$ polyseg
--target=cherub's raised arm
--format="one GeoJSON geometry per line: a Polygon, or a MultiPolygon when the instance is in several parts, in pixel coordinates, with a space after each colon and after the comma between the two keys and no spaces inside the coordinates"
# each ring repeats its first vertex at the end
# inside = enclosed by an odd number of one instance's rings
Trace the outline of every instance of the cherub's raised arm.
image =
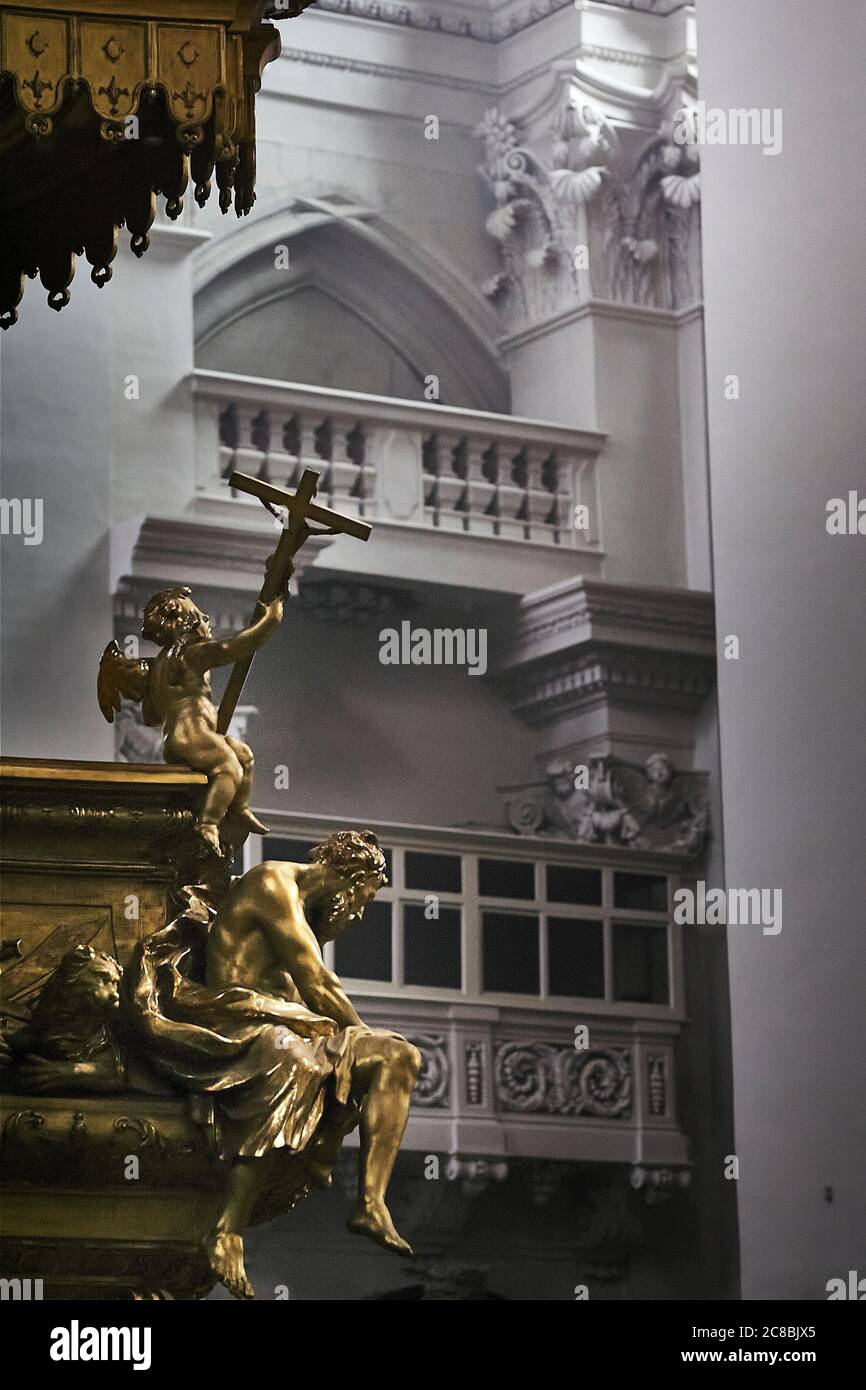
{"type": "Polygon", "coordinates": [[[277,892],[266,892],[267,904],[263,903],[262,924],[269,940],[282,965],[290,974],[306,1006],[314,1012],[332,1019],[341,1027],[362,1024],[338,977],[324,965],[315,935],[306,920],[297,884],[289,882],[281,884],[277,892]]]}
{"type": "Polygon", "coordinates": [[[232,637],[222,640],[207,640],[191,645],[185,655],[190,666],[201,674],[216,667],[232,664],[250,657],[280,624],[283,616],[283,598],[278,596],[267,605],[260,605],[263,615],[249,626],[232,637]]]}

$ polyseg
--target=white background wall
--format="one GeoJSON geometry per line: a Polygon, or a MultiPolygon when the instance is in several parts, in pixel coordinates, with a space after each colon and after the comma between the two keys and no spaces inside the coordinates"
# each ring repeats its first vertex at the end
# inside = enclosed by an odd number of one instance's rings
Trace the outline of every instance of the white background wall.
{"type": "Polygon", "coordinates": [[[746,926],[729,930],[743,1297],[767,1299],[825,1298],[827,1279],[866,1269],[866,955],[863,840],[866,536],[830,537],[825,530],[826,501],[866,482],[866,425],[862,159],[866,135],[862,90],[866,13],[859,0],[833,0],[819,8],[804,0],[698,0],[701,96],[710,107],[782,107],[784,149],[774,158],[748,147],[705,147],[702,159],[710,462],[718,631],[740,637],[740,660],[720,662],[719,687],[727,885],[783,889],[783,931],[773,938],[746,926]],[[730,372],[740,376],[740,400],[725,401],[722,378],[730,372]]]}

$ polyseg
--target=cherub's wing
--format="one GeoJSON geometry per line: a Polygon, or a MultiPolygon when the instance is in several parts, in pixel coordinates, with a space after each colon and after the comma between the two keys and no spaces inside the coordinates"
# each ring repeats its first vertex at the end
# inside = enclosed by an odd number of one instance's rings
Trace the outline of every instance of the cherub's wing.
{"type": "Polygon", "coordinates": [[[100,709],[108,723],[113,723],[115,713],[120,710],[122,697],[141,703],[148,693],[149,663],[147,659],[131,659],[124,656],[116,641],[112,640],[106,647],[100,661],[97,682],[97,696],[100,709]]]}

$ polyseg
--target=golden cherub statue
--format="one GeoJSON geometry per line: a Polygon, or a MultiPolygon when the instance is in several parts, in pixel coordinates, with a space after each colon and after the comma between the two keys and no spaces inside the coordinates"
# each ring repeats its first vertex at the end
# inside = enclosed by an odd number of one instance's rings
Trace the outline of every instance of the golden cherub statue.
{"type": "Polygon", "coordinates": [[[367,541],[371,531],[370,524],[313,503],[319,474],[305,468],[294,493],[235,471],[228,480],[233,489],[256,497],[271,511],[281,506],[287,517],[277,549],[269,559],[256,610],[248,628],[224,641],[213,640],[209,619],[192,600],[189,588],[169,588],[153,596],[145,608],[142,635],[163,648],[154,660],[127,658],[114,640],[107,645],[100,662],[97,689],[100,710],[111,724],[123,697],[142,703],[145,724],[164,727],[164,757],[209,775],[209,784],[198,827],[203,840],[218,855],[224,855],[218,830],[229,812],[243,830],[266,834],[267,830],[249,808],[254,755],[247,745],[229,736],[227,730],[256,650],[282,621],[284,592],[293,571],[293,558],[310,536],[346,534],[367,541]],[[234,665],[218,710],[215,705],[207,673],[216,666],[234,665]],[[311,520],[324,529],[313,530],[311,520]]]}
{"type": "Polygon", "coordinates": [[[107,644],[100,662],[97,683],[98,702],[103,715],[111,724],[123,697],[142,704],[145,724],[163,727],[163,750],[167,762],[178,763],[208,775],[209,784],[198,822],[199,835],[216,854],[222,854],[219,832],[224,818],[229,811],[243,829],[266,835],[267,829],[254,815],[249,806],[254,760],[248,745],[218,730],[218,713],[207,672],[215,668],[248,660],[279,625],[283,616],[283,595],[259,606],[260,614],[246,629],[224,640],[214,639],[208,616],[193,601],[189,587],[175,587],[158,592],[148,602],[143,613],[142,636],[162,648],[155,658],[126,658],[115,640],[107,644]]]}

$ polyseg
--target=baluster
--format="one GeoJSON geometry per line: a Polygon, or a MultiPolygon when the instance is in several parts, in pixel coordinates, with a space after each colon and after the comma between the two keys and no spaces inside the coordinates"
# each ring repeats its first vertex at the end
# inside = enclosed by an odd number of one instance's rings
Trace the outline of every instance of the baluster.
{"type": "Polygon", "coordinates": [[[285,478],[286,486],[295,488],[300,480],[302,470],[301,454],[302,434],[301,420],[298,413],[294,412],[285,419],[282,430],[282,445],[283,457],[287,460],[285,478]]]}
{"type": "Polygon", "coordinates": [[[261,408],[251,420],[250,433],[251,446],[260,450],[262,455],[262,459],[257,474],[258,478],[265,482],[270,482],[269,456],[271,439],[271,429],[270,412],[265,408],[261,408]]]}
{"type": "Polygon", "coordinates": [[[360,515],[361,509],[363,479],[362,469],[352,456],[353,451],[357,456],[359,444],[361,460],[363,465],[363,439],[360,425],[351,426],[346,420],[334,425],[332,435],[331,466],[329,475],[331,504],[336,510],[349,515],[360,515]]]}
{"type": "Polygon", "coordinates": [[[495,446],[482,436],[469,435],[465,438],[463,446],[463,463],[466,472],[467,490],[467,529],[474,533],[494,534],[496,530],[496,479],[497,463],[495,446]]]}
{"type": "Polygon", "coordinates": [[[449,431],[440,431],[438,438],[438,472],[436,490],[438,509],[438,524],[441,530],[464,531],[468,529],[468,485],[463,436],[449,431]]]}
{"type": "Polygon", "coordinates": [[[427,524],[438,528],[439,522],[438,483],[439,461],[439,437],[434,433],[422,439],[421,452],[424,517],[427,524]]]}
{"type": "Polygon", "coordinates": [[[499,476],[497,488],[497,503],[498,517],[497,532],[502,538],[525,539],[527,532],[525,513],[526,494],[525,487],[526,465],[522,450],[517,450],[514,443],[503,442],[499,446],[499,476]]]}
{"type": "Polygon", "coordinates": [[[320,474],[317,496],[323,501],[333,505],[333,469],[332,465],[334,433],[331,416],[325,416],[312,428],[313,455],[308,463],[305,457],[305,465],[315,467],[320,474]]]}
{"type": "Polygon", "coordinates": [[[239,429],[236,403],[230,402],[219,408],[218,423],[218,474],[221,479],[227,479],[235,467],[235,458],[239,437],[239,429]]]}
{"type": "Polygon", "coordinates": [[[296,451],[289,447],[290,443],[289,437],[291,418],[287,419],[282,408],[269,409],[269,422],[267,448],[267,455],[264,466],[266,471],[259,475],[277,486],[287,486],[292,482],[297,460],[296,451]]]}
{"type": "Polygon", "coordinates": [[[569,546],[574,544],[574,505],[571,468],[561,458],[558,450],[549,456],[542,469],[542,481],[551,494],[551,505],[547,520],[552,529],[549,539],[557,544],[569,546]]]}
{"type": "Polygon", "coordinates": [[[236,404],[234,408],[234,436],[236,441],[232,460],[232,469],[256,477],[261,475],[261,471],[266,462],[268,433],[261,408],[256,405],[236,404]]]}
{"type": "Polygon", "coordinates": [[[360,420],[346,435],[346,448],[348,456],[357,467],[357,476],[353,489],[359,504],[359,515],[366,516],[377,514],[376,500],[379,493],[378,469],[372,449],[368,445],[367,427],[360,420]]]}
{"type": "Polygon", "coordinates": [[[528,538],[533,541],[551,543],[554,538],[550,517],[556,500],[549,486],[550,478],[549,460],[551,451],[548,447],[529,443],[525,448],[526,462],[526,518],[528,522],[528,538]]]}
{"type": "Polygon", "coordinates": [[[317,432],[320,421],[312,414],[306,410],[297,412],[296,418],[299,440],[299,461],[303,467],[320,467],[320,459],[317,449],[317,432]]]}

